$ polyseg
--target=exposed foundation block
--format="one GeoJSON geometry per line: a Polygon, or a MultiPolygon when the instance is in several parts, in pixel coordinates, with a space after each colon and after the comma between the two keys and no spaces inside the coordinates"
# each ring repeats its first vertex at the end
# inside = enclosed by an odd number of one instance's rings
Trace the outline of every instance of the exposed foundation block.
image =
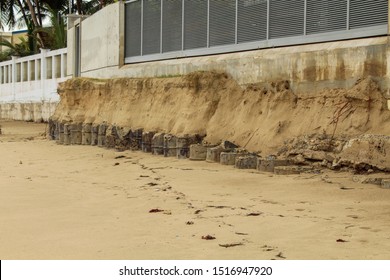
{"type": "Polygon", "coordinates": [[[139,129],[133,129],[129,131],[129,135],[127,138],[129,142],[129,148],[132,150],[141,150],[142,146],[142,142],[143,130],[142,128],[137,128],[139,129]]]}
{"type": "Polygon", "coordinates": [[[98,146],[100,147],[104,147],[106,144],[106,135],[107,125],[105,124],[100,124],[98,130],[98,146]]]}
{"type": "Polygon", "coordinates": [[[176,156],[176,137],[170,134],[165,134],[164,137],[164,156],[167,157],[172,157],[176,156]]]}
{"type": "Polygon", "coordinates": [[[236,157],[235,166],[235,168],[242,169],[256,169],[257,165],[257,160],[259,158],[255,155],[242,155],[244,156],[240,156],[236,157]]]}
{"type": "Polygon", "coordinates": [[[224,151],[226,151],[220,146],[215,146],[217,147],[207,148],[206,162],[220,162],[220,154],[224,151]]]}
{"type": "Polygon", "coordinates": [[[176,140],[176,157],[180,159],[190,158],[190,145],[198,143],[201,141],[201,137],[200,137],[197,135],[181,135],[183,136],[178,136],[176,140]]]}
{"type": "Polygon", "coordinates": [[[64,125],[64,133],[63,144],[66,145],[70,145],[71,141],[70,134],[71,126],[72,125],[67,123],[65,124],[64,125]]]}
{"type": "Polygon", "coordinates": [[[274,167],[274,173],[278,175],[285,175],[300,174],[300,173],[309,171],[313,170],[313,167],[309,166],[302,166],[292,165],[290,166],[278,166],[274,167]]]}
{"type": "Polygon", "coordinates": [[[152,147],[151,145],[152,150],[152,154],[157,155],[163,155],[164,153],[164,133],[155,133],[152,139],[152,147]]]}
{"type": "Polygon", "coordinates": [[[383,179],[381,183],[381,188],[390,189],[390,179],[383,179]]]}
{"type": "Polygon", "coordinates": [[[221,152],[220,157],[220,163],[223,165],[235,165],[236,159],[236,158],[239,154],[235,152],[221,152]]]}
{"type": "Polygon", "coordinates": [[[70,127],[70,140],[72,145],[81,145],[82,143],[82,124],[72,124],[70,127]]]}
{"type": "Polygon", "coordinates": [[[87,123],[82,125],[82,145],[91,145],[91,135],[92,125],[91,123],[87,123]]]}
{"type": "Polygon", "coordinates": [[[58,140],[59,136],[59,127],[58,129],[59,123],[54,121],[50,119],[49,118],[48,124],[47,139],[52,140],[58,140]]]}
{"type": "Polygon", "coordinates": [[[274,172],[274,168],[278,166],[286,166],[291,165],[290,161],[289,160],[281,159],[277,159],[272,158],[268,159],[258,159],[257,168],[259,171],[270,172],[274,172]]]}
{"type": "Polygon", "coordinates": [[[94,145],[98,145],[98,137],[99,125],[94,124],[93,126],[92,124],[91,131],[91,145],[96,146],[94,145]]]}
{"type": "Polygon", "coordinates": [[[189,159],[192,160],[206,160],[207,154],[207,147],[204,146],[200,144],[194,144],[190,145],[190,150],[189,159]]]}
{"type": "Polygon", "coordinates": [[[116,144],[115,142],[117,137],[116,132],[116,127],[111,125],[107,128],[105,138],[105,147],[108,148],[114,148],[116,144]]]}
{"type": "Polygon", "coordinates": [[[64,142],[64,124],[62,123],[58,123],[58,127],[59,135],[57,143],[59,144],[63,144],[64,142]]]}
{"type": "Polygon", "coordinates": [[[142,141],[141,150],[148,153],[152,152],[152,140],[155,133],[156,132],[143,132],[142,135],[142,141]]]}

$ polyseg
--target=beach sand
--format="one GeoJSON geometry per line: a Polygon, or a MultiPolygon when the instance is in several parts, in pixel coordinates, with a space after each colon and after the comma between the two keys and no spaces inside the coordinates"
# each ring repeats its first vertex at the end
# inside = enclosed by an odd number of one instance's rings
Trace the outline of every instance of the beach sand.
{"type": "MultiPolygon", "coordinates": [[[[390,190],[381,188],[375,185],[355,182],[364,176],[350,173],[325,171],[321,174],[277,175],[249,170],[237,170],[230,166],[150,155],[137,151],[119,152],[93,146],[64,146],[45,139],[46,124],[1,121],[0,154],[0,259],[390,259],[390,190]],[[201,238],[208,235],[216,238],[211,240],[201,238]]],[[[369,176],[390,178],[390,174],[373,174],[369,176]]]]}

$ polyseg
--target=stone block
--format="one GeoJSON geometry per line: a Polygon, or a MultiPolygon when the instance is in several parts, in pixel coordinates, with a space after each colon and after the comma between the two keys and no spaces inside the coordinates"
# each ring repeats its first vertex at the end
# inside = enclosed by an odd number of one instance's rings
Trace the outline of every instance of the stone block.
{"type": "Polygon", "coordinates": [[[47,139],[52,140],[58,140],[59,136],[58,122],[53,120],[49,119],[48,124],[47,139]]]}
{"type": "Polygon", "coordinates": [[[104,124],[100,124],[98,127],[98,135],[106,135],[106,132],[108,125],[104,124]]]}
{"type": "Polygon", "coordinates": [[[215,147],[207,148],[206,161],[209,162],[220,162],[220,156],[221,152],[225,151],[221,146],[217,146],[215,147]]]}
{"type": "Polygon", "coordinates": [[[274,172],[274,168],[278,166],[286,166],[291,165],[290,161],[285,159],[281,159],[269,158],[268,159],[264,159],[258,160],[257,167],[258,170],[261,171],[270,172],[274,172]]]}
{"type": "Polygon", "coordinates": [[[142,148],[142,142],[143,128],[139,128],[135,129],[131,129],[129,133],[129,137],[128,138],[130,143],[129,145],[131,150],[141,150],[142,148]]]}
{"type": "Polygon", "coordinates": [[[59,144],[63,144],[64,142],[64,125],[63,123],[59,123],[58,126],[59,131],[59,135],[57,143],[59,144]]]}
{"type": "Polygon", "coordinates": [[[70,140],[72,145],[81,145],[82,141],[82,124],[78,123],[79,124],[73,124],[71,125],[70,134],[70,140]]]}
{"type": "Polygon", "coordinates": [[[184,134],[186,135],[177,136],[176,141],[176,157],[180,159],[190,158],[190,145],[198,143],[202,140],[201,139],[198,135],[192,135],[184,134]]]}
{"type": "Polygon", "coordinates": [[[224,150],[233,150],[239,147],[235,144],[229,141],[224,140],[220,145],[224,150]]]}
{"type": "Polygon", "coordinates": [[[362,183],[365,184],[370,184],[379,185],[379,186],[381,185],[383,180],[385,179],[383,178],[364,178],[360,180],[357,181],[362,183]]]}
{"type": "Polygon", "coordinates": [[[152,144],[151,148],[152,150],[152,154],[157,155],[163,155],[164,153],[164,137],[165,133],[155,133],[152,139],[152,144]]]}
{"type": "Polygon", "coordinates": [[[388,189],[390,189],[390,179],[383,179],[381,183],[381,188],[388,189]]]}
{"type": "Polygon", "coordinates": [[[236,157],[235,166],[235,168],[242,169],[256,169],[257,165],[258,157],[255,155],[242,155],[244,156],[240,156],[236,157]]]}
{"type": "Polygon", "coordinates": [[[148,153],[152,152],[152,140],[155,133],[156,132],[143,132],[142,135],[142,141],[141,150],[144,152],[148,152],[148,153]]]}
{"type": "Polygon", "coordinates": [[[107,125],[105,124],[100,124],[98,128],[98,146],[101,147],[105,147],[106,145],[106,137],[107,125]]]}
{"type": "Polygon", "coordinates": [[[278,166],[274,167],[274,173],[278,175],[283,175],[300,174],[301,172],[305,172],[313,170],[313,167],[309,166],[302,166],[292,165],[290,166],[278,166]]]}
{"type": "Polygon", "coordinates": [[[239,154],[235,152],[221,152],[220,157],[220,163],[223,165],[235,165],[237,155],[239,154]]]}
{"type": "Polygon", "coordinates": [[[105,147],[108,148],[115,148],[116,144],[116,137],[117,139],[116,131],[116,127],[111,125],[106,129],[105,142],[105,147]]]}
{"type": "Polygon", "coordinates": [[[207,154],[207,147],[204,146],[200,144],[194,144],[190,145],[190,150],[189,159],[192,160],[206,160],[207,154]]]}
{"type": "Polygon", "coordinates": [[[84,145],[91,145],[91,137],[92,125],[91,123],[87,123],[82,125],[82,139],[81,144],[84,145]]]}
{"type": "Polygon", "coordinates": [[[92,125],[91,130],[91,145],[96,146],[94,145],[98,145],[98,137],[99,125],[92,125]]]}
{"type": "Polygon", "coordinates": [[[70,145],[71,141],[70,135],[71,125],[72,124],[67,123],[65,124],[64,125],[64,135],[63,144],[66,145],[70,145]]]}
{"type": "Polygon", "coordinates": [[[167,157],[175,157],[176,155],[176,138],[174,135],[170,134],[165,134],[164,137],[164,156],[167,157]]]}

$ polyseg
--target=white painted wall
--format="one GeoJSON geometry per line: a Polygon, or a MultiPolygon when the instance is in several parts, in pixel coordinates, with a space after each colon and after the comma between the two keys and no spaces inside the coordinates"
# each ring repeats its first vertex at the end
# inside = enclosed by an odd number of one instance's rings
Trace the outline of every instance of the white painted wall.
{"type": "Polygon", "coordinates": [[[119,64],[119,55],[120,41],[119,31],[120,19],[119,15],[120,11],[120,3],[115,3],[117,4],[110,5],[90,17],[83,20],[81,24],[81,71],[84,75],[91,71],[96,71],[107,67],[118,66],[119,64]]]}

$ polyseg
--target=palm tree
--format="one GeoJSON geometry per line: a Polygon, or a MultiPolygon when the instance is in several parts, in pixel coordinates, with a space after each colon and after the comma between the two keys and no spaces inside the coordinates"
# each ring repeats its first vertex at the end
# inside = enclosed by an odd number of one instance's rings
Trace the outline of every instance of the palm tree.
{"type": "MultiPolygon", "coordinates": [[[[23,44],[24,48],[27,44],[29,51],[23,51],[23,53],[36,53],[39,48],[52,48],[50,49],[62,48],[66,46],[66,41],[65,16],[68,12],[68,0],[0,0],[0,28],[7,26],[12,30],[17,24],[27,27],[28,34],[27,41],[23,44]],[[43,27],[42,23],[45,17],[50,17],[51,27],[43,27]]],[[[78,14],[92,14],[107,5],[115,2],[118,0],[76,0],[76,5],[78,14]]]]}
{"type": "Polygon", "coordinates": [[[1,15],[0,22],[0,28],[4,28],[5,25],[11,28],[12,28],[16,25],[17,21],[17,14],[19,14],[20,13],[24,21],[27,22],[28,20],[26,12],[26,8],[21,0],[0,0],[0,11],[1,15]]]}

